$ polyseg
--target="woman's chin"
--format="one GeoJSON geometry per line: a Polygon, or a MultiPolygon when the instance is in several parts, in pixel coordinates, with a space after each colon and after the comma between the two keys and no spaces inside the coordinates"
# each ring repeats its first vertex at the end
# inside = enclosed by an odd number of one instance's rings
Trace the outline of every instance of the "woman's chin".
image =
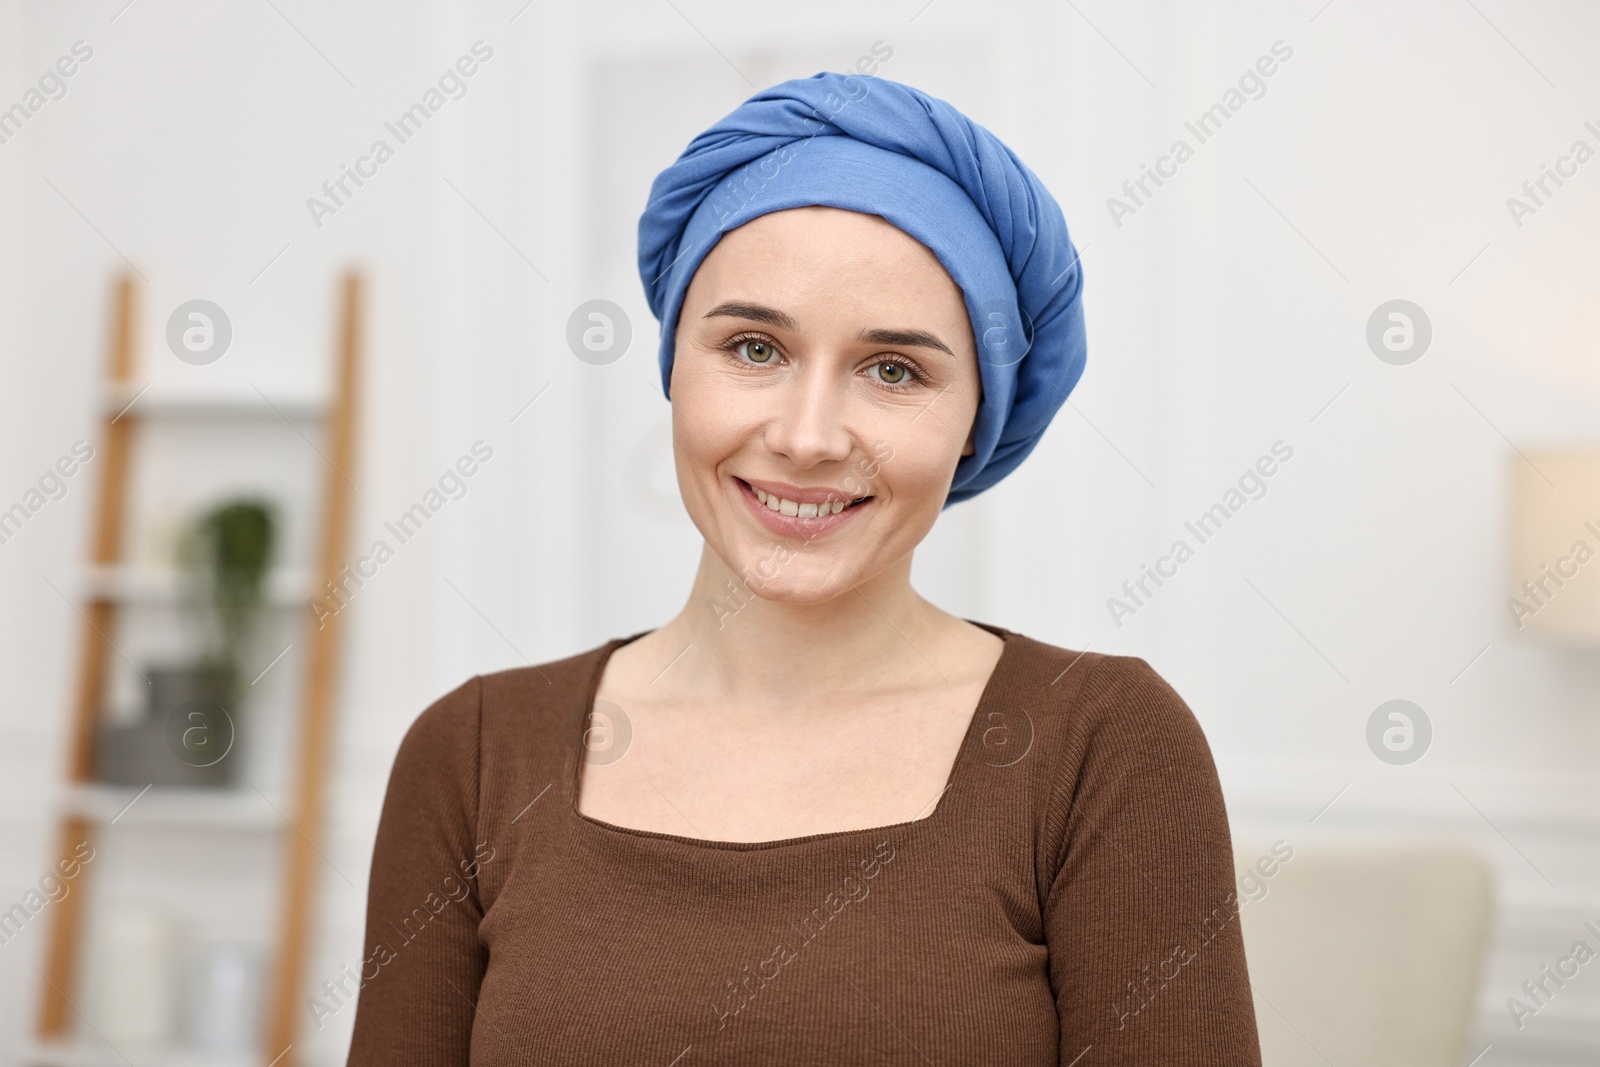
{"type": "Polygon", "coordinates": [[[770,603],[798,607],[820,605],[834,600],[850,591],[850,585],[840,582],[818,582],[814,583],[792,582],[769,583],[758,587],[753,581],[751,587],[761,599],[770,603]]]}
{"type": "Polygon", "coordinates": [[[822,554],[813,547],[774,551],[774,545],[765,545],[759,551],[735,557],[729,569],[742,577],[733,581],[740,595],[747,598],[751,595],[768,602],[799,606],[823,604],[849,593],[865,576],[857,561],[831,559],[832,553],[822,554]]]}

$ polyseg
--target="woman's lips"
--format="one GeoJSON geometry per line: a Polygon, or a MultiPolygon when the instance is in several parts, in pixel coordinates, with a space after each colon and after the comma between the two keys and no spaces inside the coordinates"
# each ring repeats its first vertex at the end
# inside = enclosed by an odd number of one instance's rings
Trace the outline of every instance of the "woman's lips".
{"type": "Polygon", "coordinates": [[[877,500],[873,496],[845,507],[840,511],[809,518],[785,515],[762,502],[750,484],[738,478],[733,478],[737,491],[757,520],[774,534],[810,541],[851,521],[861,512],[871,507],[877,500]]]}

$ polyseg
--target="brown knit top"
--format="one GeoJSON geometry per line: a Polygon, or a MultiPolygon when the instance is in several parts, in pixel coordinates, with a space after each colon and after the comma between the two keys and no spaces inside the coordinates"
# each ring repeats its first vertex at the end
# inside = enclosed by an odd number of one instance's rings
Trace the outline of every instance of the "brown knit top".
{"type": "Polygon", "coordinates": [[[688,1067],[711,1064],[1259,1066],[1260,1054],[1240,930],[1225,805],[1207,741],[1189,708],[1143,659],[1066,650],[988,625],[1005,643],[934,811],[915,822],[755,843],[709,841],[613,826],[579,813],[575,802],[587,718],[607,657],[640,633],[555,663],[474,677],[430,706],[410,728],[395,760],[375,845],[351,1066],[635,1064],[688,1067]]]}

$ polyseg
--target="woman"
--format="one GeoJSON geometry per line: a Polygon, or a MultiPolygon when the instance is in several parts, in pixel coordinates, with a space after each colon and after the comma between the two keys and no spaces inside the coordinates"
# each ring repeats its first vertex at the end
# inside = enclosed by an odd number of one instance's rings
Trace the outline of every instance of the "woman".
{"type": "Polygon", "coordinates": [[[1079,265],[1060,210],[1036,177],[993,136],[942,102],[894,82],[824,73],[763,91],[700,137],[656,181],[640,227],[640,274],[662,327],[661,380],[672,401],[675,464],[685,507],[706,542],[688,605],[666,624],[555,663],[475,677],[422,713],[398,752],[377,838],[352,1064],[1195,1064],[1259,1064],[1222,796],[1207,744],[1189,708],[1142,659],[1071,651],[943,612],[911,589],[911,556],[943,508],[992,486],[1027,455],[1081,373],[1084,357],[1079,265]]]}

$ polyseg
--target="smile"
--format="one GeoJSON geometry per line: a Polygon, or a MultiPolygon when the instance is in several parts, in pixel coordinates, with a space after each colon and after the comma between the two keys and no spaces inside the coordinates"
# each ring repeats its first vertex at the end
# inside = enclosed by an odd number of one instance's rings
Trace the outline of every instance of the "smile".
{"type": "Polygon", "coordinates": [[[803,518],[815,518],[821,515],[841,512],[849,503],[858,502],[865,497],[849,502],[839,499],[814,503],[808,502],[801,503],[777,496],[760,489],[754,489],[758,500],[772,510],[787,516],[803,518]]]}
{"type": "Polygon", "coordinates": [[[825,488],[809,489],[787,486],[769,488],[735,478],[740,494],[762,524],[779,534],[812,538],[849,521],[875,499],[870,495],[851,498],[839,491],[825,488]]]}

